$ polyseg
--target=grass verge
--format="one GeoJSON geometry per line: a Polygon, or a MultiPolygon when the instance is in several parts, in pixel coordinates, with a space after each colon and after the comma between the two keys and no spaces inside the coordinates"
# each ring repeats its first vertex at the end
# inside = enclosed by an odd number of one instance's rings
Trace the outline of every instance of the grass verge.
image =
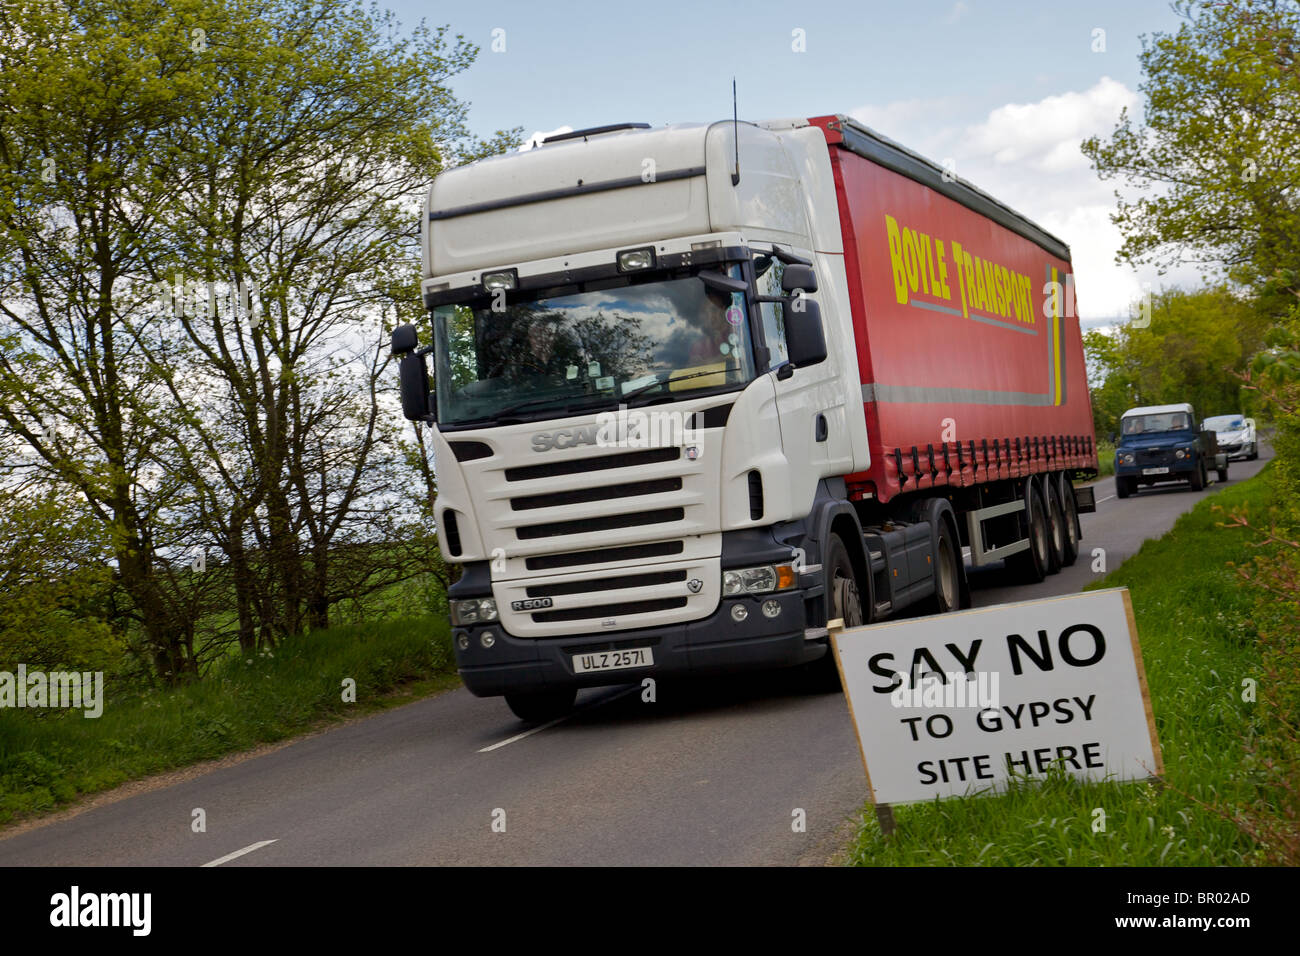
{"type": "Polygon", "coordinates": [[[0,709],[0,825],[19,817],[53,810],[78,798],[145,776],[179,768],[299,734],[324,722],[399,703],[455,684],[456,674],[448,623],[440,618],[420,618],[332,628],[282,642],[272,654],[232,661],[200,683],[114,700],[109,692],[99,719],[87,719],[82,713],[0,709]],[[355,680],[355,703],[344,702],[344,680],[355,680]]]}
{"type": "Polygon", "coordinates": [[[847,862],[857,865],[950,865],[1041,866],[1045,865],[1232,866],[1260,863],[1262,854],[1235,824],[1204,805],[1244,807],[1258,796],[1255,769],[1243,743],[1261,730],[1255,704],[1242,701],[1242,681],[1260,676],[1260,655],[1252,622],[1255,594],[1242,586],[1229,563],[1244,564],[1256,552],[1246,531],[1218,526],[1227,508],[1247,503],[1252,514],[1263,513],[1271,495],[1272,469],[1201,502],[1160,539],[1147,541],[1136,555],[1091,588],[1125,586],[1130,588],[1166,771],[1164,789],[1144,783],[1085,783],[1064,775],[1017,787],[1004,795],[962,798],[894,808],[899,830],[885,840],[869,804],[847,862]],[[1096,809],[1105,810],[1105,832],[1093,832],[1096,809]]]}

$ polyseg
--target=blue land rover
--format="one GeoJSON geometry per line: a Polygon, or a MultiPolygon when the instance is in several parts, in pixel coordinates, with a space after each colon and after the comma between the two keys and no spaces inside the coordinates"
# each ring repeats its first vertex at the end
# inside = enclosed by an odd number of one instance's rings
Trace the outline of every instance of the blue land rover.
{"type": "Polygon", "coordinates": [[[1198,420],[1190,403],[1167,405],[1138,407],[1126,411],[1121,418],[1119,439],[1116,449],[1115,468],[1117,497],[1126,498],[1134,494],[1143,486],[1167,482],[1186,482],[1197,492],[1206,486],[1208,470],[1216,470],[1219,482],[1227,481],[1228,469],[1227,455],[1220,451],[1214,432],[1198,430],[1198,420]]]}

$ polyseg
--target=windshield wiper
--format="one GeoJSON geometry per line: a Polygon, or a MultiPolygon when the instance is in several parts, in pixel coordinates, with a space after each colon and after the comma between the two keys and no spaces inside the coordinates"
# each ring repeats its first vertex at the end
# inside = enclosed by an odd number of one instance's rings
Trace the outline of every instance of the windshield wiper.
{"type": "Polygon", "coordinates": [[[725,374],[726,372],[738,370],[737,366],[727,365],[721,369],[698,370],[689,374],[655,381],[627,392],[621,396],[621,401],[626,402],[630,399],[638,396],[656,388],[670,385],[674,383],[688,380],[700,376],[725,374]]]}

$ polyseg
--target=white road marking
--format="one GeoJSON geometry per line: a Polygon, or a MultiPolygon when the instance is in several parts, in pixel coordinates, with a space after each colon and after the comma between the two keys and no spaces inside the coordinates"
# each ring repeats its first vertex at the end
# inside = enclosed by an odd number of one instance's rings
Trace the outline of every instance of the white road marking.
{"type": "Polygon", "coordinates": [[[1098,499],[1096,499],[1094,503],[1100,503],[1109,500],[1116,497],[1115,495],[1111,495],[1098,499]]]}
{"type": "Polygon", "coordinates": [[[570,713],[537,726],[492,745],[480,749],[478,753],[487,753],[524,739],[571,718],[581,712],[610,703],[640,689],[640,685],[633,685],[618,693],[597,700],[576,709],[570,713]]]}
{"type": "Polygon", "coordinates": [[[258,842],[209,862],[202,865],[202,868],[215,867],[252,852],[277,841],[276,839],[272,839],[258,842]]]}

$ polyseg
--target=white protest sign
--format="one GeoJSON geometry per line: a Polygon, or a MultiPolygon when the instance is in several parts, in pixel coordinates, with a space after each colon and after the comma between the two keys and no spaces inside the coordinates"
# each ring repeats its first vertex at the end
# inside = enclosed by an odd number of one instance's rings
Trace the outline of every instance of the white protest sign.
{"type": "Polygon", "coordinates": [[[875,803],[889,805],[1005,788],[1010,776],[1040,778],[1055,766],[1084,779],[1140,780],[1164,772],[1127,588],[1119,588],[854,628],[834,635],[834,647],[875,803]]]}

